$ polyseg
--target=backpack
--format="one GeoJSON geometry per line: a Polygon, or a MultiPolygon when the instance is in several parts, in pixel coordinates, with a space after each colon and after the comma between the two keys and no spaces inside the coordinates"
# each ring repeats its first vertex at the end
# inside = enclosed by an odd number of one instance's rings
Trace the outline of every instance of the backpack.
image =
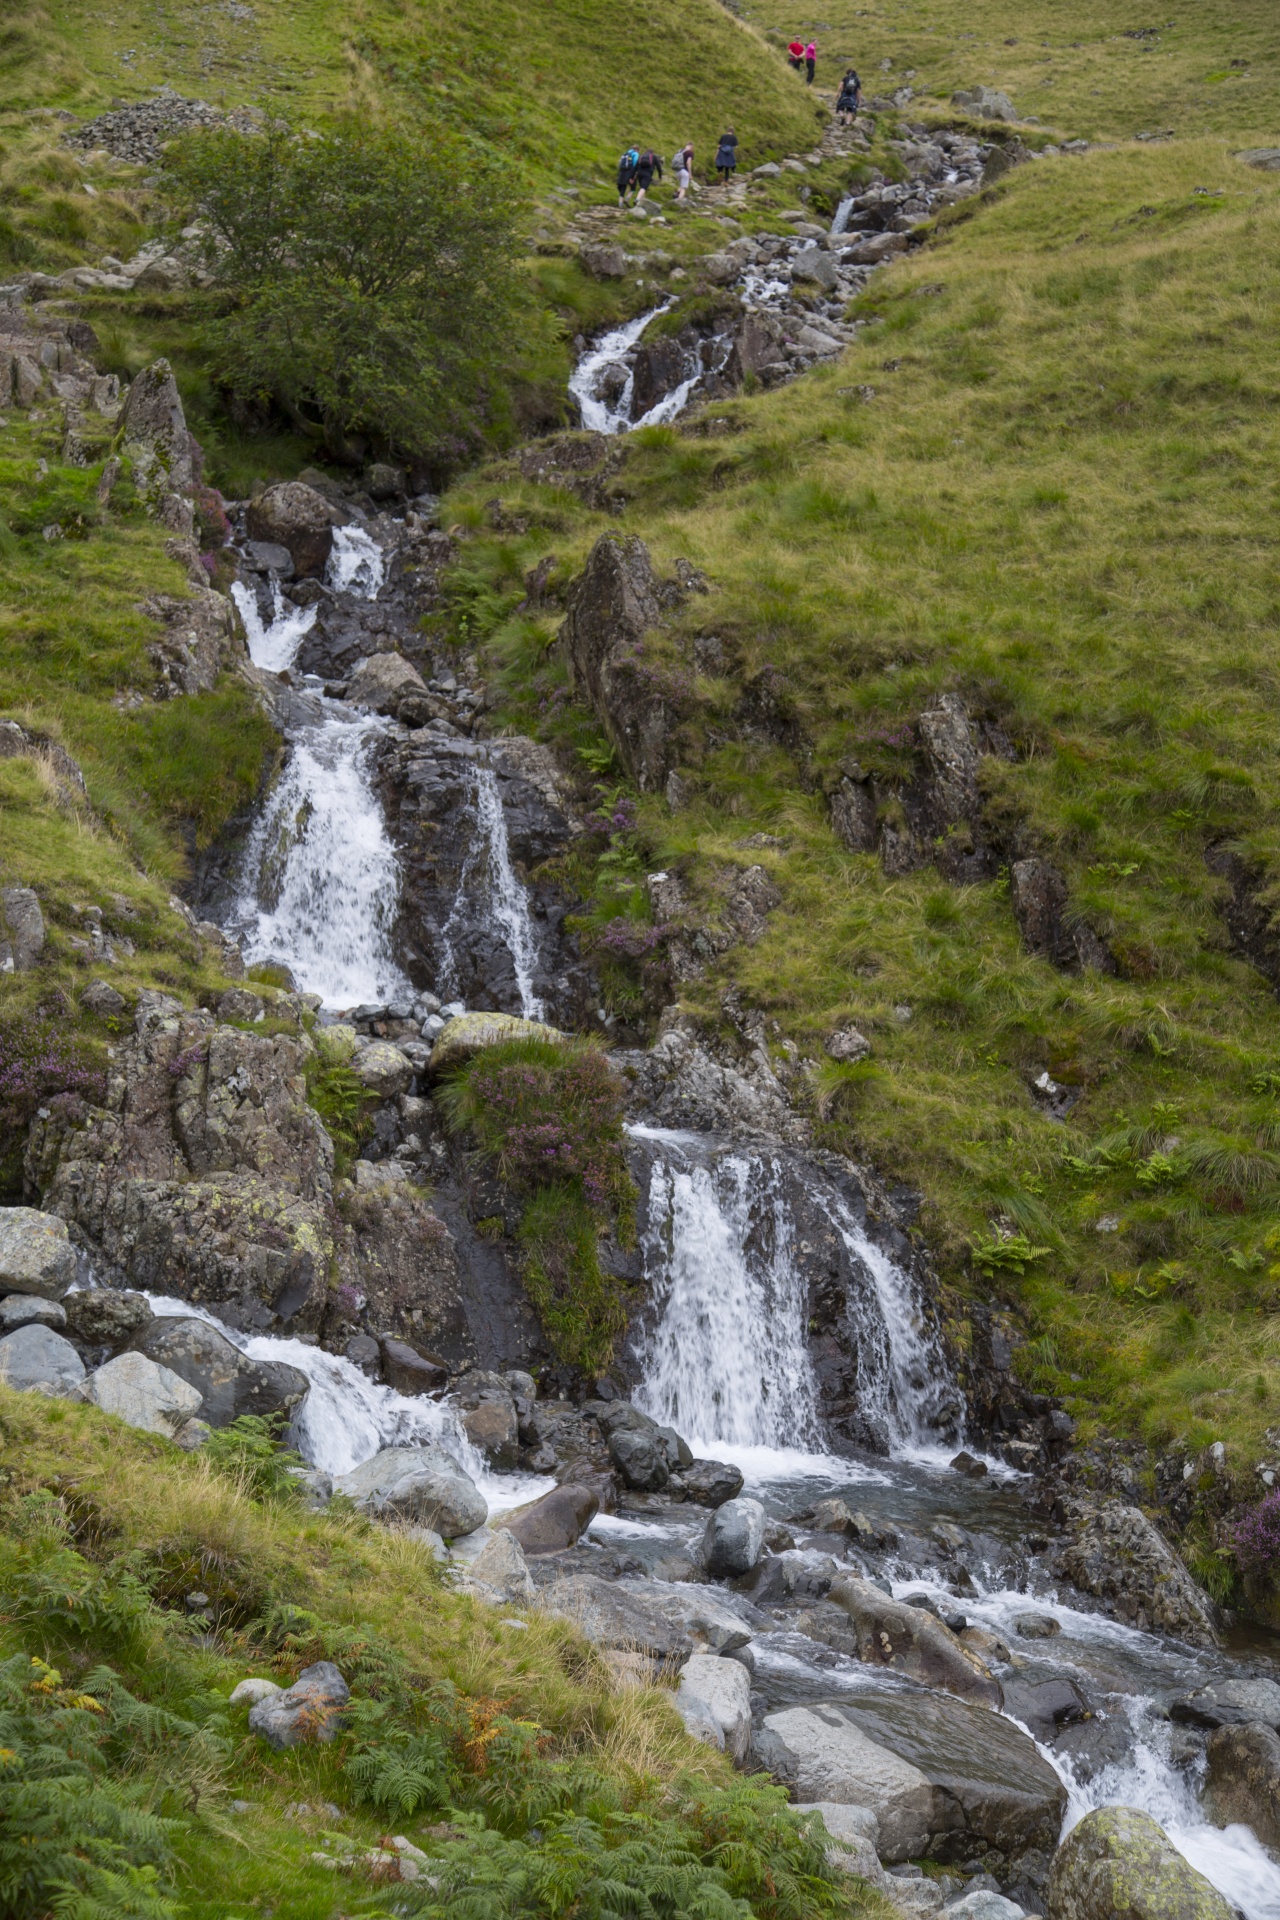
{"type": "Polygon", "coordinates": [[[638,158],[638,164],[650,169],[656,169],[660,163],[656,154],[653,150],[648,150],[638,158]]]}
{"type": "Polygon", "coordinates": [[[682,147],[673,157],[670,164],[670,170],[674,173],[679,173],[687,164],[686,157],[686,148],[682,147]]]}
{"type": "Polygon", "coordinates": [[[620,174],[633,172],[639,163],[639,152],[635,149],[629,149],[624,152],[619,161],[618,170],[620,174]]]}

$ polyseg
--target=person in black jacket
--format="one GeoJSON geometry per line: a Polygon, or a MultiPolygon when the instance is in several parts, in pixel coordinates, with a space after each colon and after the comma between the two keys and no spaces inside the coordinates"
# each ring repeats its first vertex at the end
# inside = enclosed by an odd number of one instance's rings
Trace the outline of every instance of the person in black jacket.
{"type": "Polygon", "coordinates": [[[640,156],[638,150],[633,147],[626,150],[619,159],[616,180],[620,208],[625,206],[627,194],[636,187],[636,174],[640,156]]]}
{"type": "Polygon", "coordinates": [[[720,138],[714,165],[726,187],[736,168],[736,158],[737,136],[731,126],[720,138]]]}
{"type": "Polygon", "coordinates": [[[637,188],[636,205],[642,204],[653,181],[655,173],[660,180],[663,176],[663,168],[661,159],[655,151],[651,149],[641,153],[638,160],[635,175],[635,183],[637,188]]]}

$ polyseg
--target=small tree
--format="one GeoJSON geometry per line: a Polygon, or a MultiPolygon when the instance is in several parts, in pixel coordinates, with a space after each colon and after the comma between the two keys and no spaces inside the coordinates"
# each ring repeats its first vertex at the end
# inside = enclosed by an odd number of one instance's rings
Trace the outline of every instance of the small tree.
{"type": "Polygon", "coordinates": [[[299,424],[322,430],[334,449],[360,428],[408,450],[425,450],[472,428],[483,401],[487,363],[522,300],[516,272],[519,204],[506,167],[474,147],[443,134],[372,125],[348,116],[316,135],[273,120],[257,134],[222,128],[190,136],[167,149],[165,167],[169,195],[203,223],[206,267],[228,298],[211,338],[215,373],[234,393],[257,403],[275,399],[299,424]]]}

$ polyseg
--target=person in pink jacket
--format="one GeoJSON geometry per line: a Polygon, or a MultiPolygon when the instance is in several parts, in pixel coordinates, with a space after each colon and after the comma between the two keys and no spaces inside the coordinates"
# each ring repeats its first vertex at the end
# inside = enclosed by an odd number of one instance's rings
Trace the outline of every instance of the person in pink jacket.
{"type": "Polygon", "coordinates": [[[815,77],[816,61],[817,54],[816,43],[810,41],[805,47],[804,52],[807,80],[807,85],[812,85],[815,77]]]}

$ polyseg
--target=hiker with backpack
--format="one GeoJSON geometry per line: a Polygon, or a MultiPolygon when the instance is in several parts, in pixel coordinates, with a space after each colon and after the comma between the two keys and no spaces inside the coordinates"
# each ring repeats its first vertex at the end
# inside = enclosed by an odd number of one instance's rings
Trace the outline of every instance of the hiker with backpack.
{"type": "Polygon", "coordinates": [[[694,150],[692,143],[687,143],[673,156],[672,167],[678,190],[676,197],[676,204],[684,203],[693,184],[694,150]]]}
{"type": "Polygon", "coordinates": [[[653,149],[643,151],[638,157],[635,174],[635,182],[637,189],[635,204],[638,207],[644,202],[647,192],[652,184],[655,173],[659,179],[663,178],[663,166],[659,156],[653,149]]]}
{"type": "Polygon", "coordinates": [[[625,207],[627,203],[627,194],[635,188],[640,156],[638,149],[632,147],[625,151],[619,159],[616,182],[620,208],[625,207]]]}
{"type": "Polygon", "coordinates": [[[836,105],[836,114],[847,124],[851,123],[860,110],[862,94],[860,79],[855,69],[850,68],[844,75],[836,105]]]}
{"type": "Polygon", "coordinates": [[[817,54],[816,43],[811,41],[804,47],[804,58],[807,76],[807,84],[812,85],[815,77],[816,61],[817,54]]]}
{"type": "Polygon", "coordinates": [[[736,158],[737,136],[731,126],[720,138],[714,164],[723,184],[727,186],[736,168],[736,158]]]}

